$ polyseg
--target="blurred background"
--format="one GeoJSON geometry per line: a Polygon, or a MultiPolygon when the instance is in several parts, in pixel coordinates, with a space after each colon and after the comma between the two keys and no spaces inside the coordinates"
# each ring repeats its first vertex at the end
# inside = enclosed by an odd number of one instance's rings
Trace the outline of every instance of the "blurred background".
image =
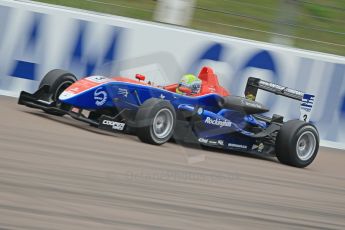
{"type": "Polygon", "coordinates": [[[345,0],[240,0],[126,0],[38,0],[41,2],[66,6],[104,13],[144,20],[173,24],[198,30],[227,35],[254,40],[274,43],[291,46],[299,48],[345,56],[345,0]]]}

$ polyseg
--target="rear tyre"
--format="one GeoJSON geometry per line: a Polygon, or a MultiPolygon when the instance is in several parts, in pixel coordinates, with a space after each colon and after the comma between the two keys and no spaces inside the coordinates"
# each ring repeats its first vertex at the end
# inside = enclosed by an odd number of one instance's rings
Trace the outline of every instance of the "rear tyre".
{"type": "Polygon", "coordinates": [[[176,124],[176,115],[175,110],[171,103],[165,100],[154,98],[152,98],[145,101],[139,108],[137,112],[135,120],[137,128],[136,130],[138,138],[143,142],[156,145],[161,145],[168,141],[173,135],[176,124]]]}
{"type": "Polygon", "coordinates": [[[283,124],[283,125],[278,134],[276,144],[276,155],[278,159],[281,163],[301,168],[305,167],[312,163],[316,156],[319,148],[319,135],[317,130],[314,125],[298,120],[292,120],[283,124]]]}
{"type": "MultiPolygon", "coordinates": [[[[56,103],[56,107],[60,108],[63,107],[63,108],[68,110],[67,105],[63,105],[59,102],[58,98],[61,93],[71,85],[78,80],[77,79],[72,73],[59,69],[55,69],[50,71],[43,77],[43,78],[40,83],[39,88],[43,87],[44,85],[48,85],[49,87],[48,96],[49,100],[56,103]]],[[[45,112],[53,115],[60,116],[64,115],[64,113],[48,111],[49,110],[44,110],[45,112]]]]}

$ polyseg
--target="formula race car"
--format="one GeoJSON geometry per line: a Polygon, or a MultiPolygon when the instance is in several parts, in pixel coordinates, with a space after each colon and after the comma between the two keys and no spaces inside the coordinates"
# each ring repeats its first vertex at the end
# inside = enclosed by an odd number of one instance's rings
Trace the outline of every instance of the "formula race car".
{"type": "Polygon", "coordinates": [[[306,167],[315,159],[319,146],[319,135],[315,126],[308,122],[315,96],[269,82],[250,77],[247,82],[244,97],[230,95],[226,89],[219,85],[218,78],[210,67],[203,67],[198,77],[202,82],[199,94],[190,95],[187,89],[183,94],[175,92],[178,84],[162,86],[156,86],[149,82],[145,82],[145,76],[137,74],[136,80],[122,77],[91,76],[78,80],[73,74],[63,70],[56,69],[49,72],[44,76],[37,91],[32,94],[22,91],[18,103],[29,107],[41,109],[47,113],[59,116],[68,115],[78,120],[86,122],[93,126],[110,131],[136,134],[141,141],[152,144],[160,145],[172,139],[178,142],[184,142],[197,143],[201,145],[258,154],[274,154],[282,163],[298,167],[306,167]],[[269,117],[262,115],[270,110],[255,100],[259,89],[300,101],[301,116],[299,120],[284,121],[283,116],[275,115],[269,117]]]}

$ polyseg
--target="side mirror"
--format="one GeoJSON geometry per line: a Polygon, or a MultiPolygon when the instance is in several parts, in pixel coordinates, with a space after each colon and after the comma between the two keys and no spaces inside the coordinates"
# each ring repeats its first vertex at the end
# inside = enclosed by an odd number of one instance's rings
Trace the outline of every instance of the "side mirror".
{"type": "Polygon", "coordinates": [[[191,89],[186,87],[181,86],[177,89],[180,91],[186,94],[187,95],[189,95],[193,92],[192,91],[191,89]]]}
{"type": "Polygon", "coordinates": [[[140,81],[144,81],[145,80],[145,76],[140,74],[136,74],[135,77],[137,79],[140,81]]]}

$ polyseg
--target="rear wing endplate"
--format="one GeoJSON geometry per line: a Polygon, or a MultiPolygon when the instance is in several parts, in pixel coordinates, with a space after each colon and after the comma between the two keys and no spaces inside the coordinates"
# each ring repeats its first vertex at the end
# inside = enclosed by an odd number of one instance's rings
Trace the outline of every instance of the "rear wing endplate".
{"type": "Polygon", "coordinates": [[[315,96],[311,94],[304,93],[300,91],[283,86],[277,84],[262,80],[258,78],[250,77],[247,82],[245,90],[245,98],[255,101],[256,97],[258,89],[259,89],[279,95],[290,98],[295,100],[300,101],[300,120],[308,122],[310,118],[315,98],[315,96]]]}

